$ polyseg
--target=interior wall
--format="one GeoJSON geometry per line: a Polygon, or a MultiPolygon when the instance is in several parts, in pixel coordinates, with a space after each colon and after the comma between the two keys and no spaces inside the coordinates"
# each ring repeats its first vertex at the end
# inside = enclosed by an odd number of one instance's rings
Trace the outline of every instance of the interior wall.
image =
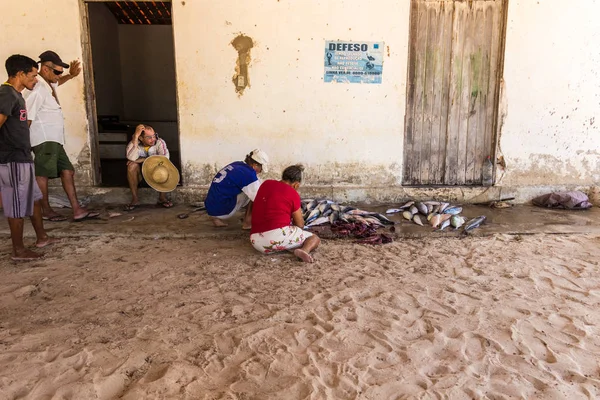
{"type": "Polygon", "coordinates": [[[95,88],[97,115],[117,115],[123,118],[124,114],[123,95],[118,24],[116,19],[104,3],[89,3],[89,16],[90,30],[95,88]]]}
{"type": "Polygon", "coordinates": [[[123,86],[124,114],[124,120],[177,121],[177,108],[174,49],[173,42],[173,31],[171,25],[119,25],[120,50],[121,68],[123,86]]]}

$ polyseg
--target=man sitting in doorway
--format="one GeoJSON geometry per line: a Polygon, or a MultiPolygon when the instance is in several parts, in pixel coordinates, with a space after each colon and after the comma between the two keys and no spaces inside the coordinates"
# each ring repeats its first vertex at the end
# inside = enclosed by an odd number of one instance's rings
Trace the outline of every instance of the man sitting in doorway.
{"type": "Polygon", "coordinates": [[[312,263],[315,259],[309,254],[320,245],[320,238],[310,232],[304,230],[304,219],[302,213],[300,196],[297,191],[302,181],[302,173],[305,168],[301,165],[292,165],[283,170],[281,181],[271,180],[266,180],[260,187],[256,196],[252,213],[252,227],[250,239],[254,248],[264,254],[287,250],[293,251],[295,256],[307,263],[312,263]]]}
{"type": "Polygon", "coordinates": [[[208,192],[205,202],[207,213],[210,217],[215,227],[224,227],[228,225],[223,221],[235,215],[242,207],[248,206],[243,220],[242,229],[251,229],[252,203],[260,186],[261,182],[256,174],[266,171],[267,165],[269,161],[267,154],[263,151],[259,149],[255,149],[247,155],[244,162],[240,161],[233,162],[221,169],[213,179],[208,192]]]}
{"type": "MultiPolygon", "coordinates": [[[[128,144],[126,149],[127,165],[127,177],[132,196],[131,202],[124,209],[129,212],[139,206],[138,191],[138,186],[142,180],[142,173],[141,166],[148,157],[156,155],[163,156],[168,159],[170,155],[165,141],[161,139],[151,126],[146,124],[139,124],[136,128],[131,140],[128,144]]],[[[167,208],[173,207],[173,203],[167,199],[165,192],[159,192],[158,205],[167,208]]]]}

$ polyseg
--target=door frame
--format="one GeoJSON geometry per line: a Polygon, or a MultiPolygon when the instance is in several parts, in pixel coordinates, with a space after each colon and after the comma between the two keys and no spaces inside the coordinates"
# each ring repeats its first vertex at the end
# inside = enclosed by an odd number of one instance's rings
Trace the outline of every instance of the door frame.
{"type": "MultiPolygon", "coordinates": [[[[91,180],[93,186],[100,186],[102,182],[99,144],[99,135],[97,117],[97,110],[94,78],[90,28],[89,21],[89,14],[88,3],[107,3],[124,2],[128,0],[79,0],[80,21],[82,53],[82,66],[84,81],[84,100],[88,125],[90,148],[90,155],[92,167],[91,172],[91,180]]],[[[180,135],[179,128],[179,113],[177,110],[177,125],[178,135],[180,135]]],[[[178,109],[178,91],[176,86],[176,103],[178,109]]],[[[172,3],[172,0],[160,0],[166,3],[172,3]]],[[[176,62],[176,58],[174,53],[175,63],[175,74],[177,74],[176,62]]],[[[142,2],[152,0],[139,0],[142,2]]]]}

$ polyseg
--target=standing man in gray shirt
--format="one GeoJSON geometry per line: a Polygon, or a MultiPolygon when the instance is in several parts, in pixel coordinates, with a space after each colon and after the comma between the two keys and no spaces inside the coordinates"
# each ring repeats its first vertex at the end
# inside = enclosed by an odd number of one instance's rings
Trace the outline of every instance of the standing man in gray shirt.
{"type": "Polygon", "coordinates": [[[40,248],[58,241],[49,237],[45,231],[43,225],[41,206],[42,195],[36,182],[32,158],[26,105],[21,93],[25,88],[32,90],[37,82],[37,63],[30,58],[22,55],[13,55],[8,58],[5,64],[8,75],[7,81],[0,86],[0,189],[4,213],[7,218],[11,234],[12,246],[11,260],[16,261],[27,261],[40,259],[43,255],[25,248],[23,241],[24,217],[30,216],[37,238],[35,245],[40,248]]]}

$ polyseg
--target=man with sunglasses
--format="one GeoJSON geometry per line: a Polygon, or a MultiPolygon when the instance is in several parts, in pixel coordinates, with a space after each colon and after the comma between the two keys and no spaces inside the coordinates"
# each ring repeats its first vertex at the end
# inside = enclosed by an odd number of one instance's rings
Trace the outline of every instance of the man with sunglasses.
{"type": "Polygon", "coordinates": [[[55,52],[49,50],[44,52],[40,56],[38,78],[38,83],[33,90],[25,94],[31,135],[31,142],[34,158],[36,180],[43,196],[42,203],[42,213],[44,219],[52,221],[63,221],[67,218],[58,214],[51,208],[48,198],[48,180],[60,177],[64,189],[73,210],[73,220],[77,222],[92,218],[98,217],[99,213],[90,211],[80,206],[77,197],[74,180],[74,169],[64,149],[65,138],[63,113],[56,91],[57,87],[79,75],[81,71],[80,62],[72,61],[70,65],[63,62],[55,52]],[[63,74],[68,67],[70,74],[63,74]]]}
{"type": "MultiPolygon", "coordinates": [[[[130,211],[139,206],[138,191],[138,186],[142,180],[141,166],[148,157],[156,155],[164,156],[168,159],[170,155],[165,141],[161,139],[151,126],[146,124],[139,124],[136,128],[131,140],[128,144],[126,149],[128,182],[132,193],[132,201],[125,207],[125,211],[130,211]]],[[[165,192],[159,192],[158,205],[167,208],[171,208],[174,204],[168,200],[165,192]]]]}

